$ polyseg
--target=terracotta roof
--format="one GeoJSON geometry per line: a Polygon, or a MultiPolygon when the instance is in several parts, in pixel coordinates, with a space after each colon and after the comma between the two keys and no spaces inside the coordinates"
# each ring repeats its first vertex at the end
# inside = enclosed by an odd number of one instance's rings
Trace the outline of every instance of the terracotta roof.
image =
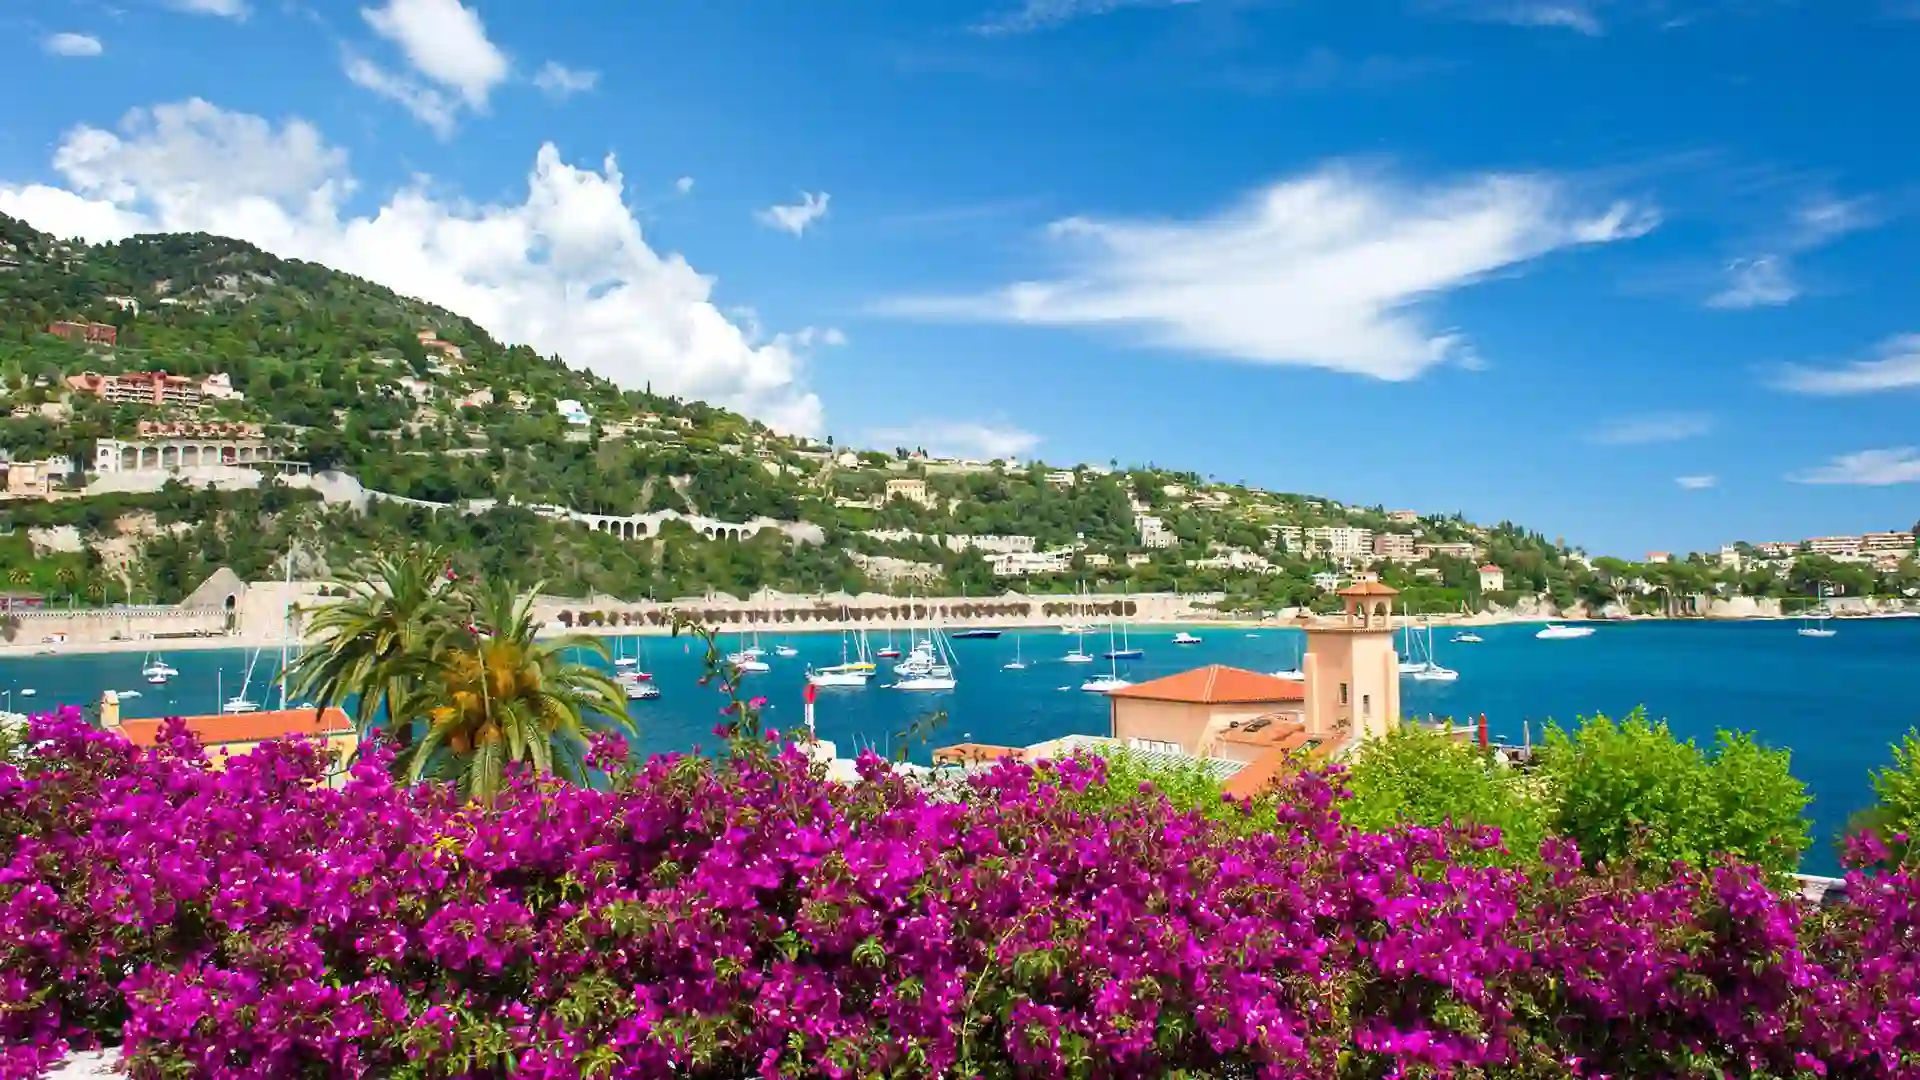
{"type": "MultiPolygon", "coordinates": [[[[310,709],[273,710],[229,715],[208,715],[183,717],[189,729],[207,746],[256,742],[293,735],[340,735],[352,732],[355,726],[345,712],[336,706],[322,710],[310,709]]],[[[156,718],[123,720],[120,729],[125,738],[136,745],[151,746],[156,743],[164,720],[156,718]]]]}
{"type": "Polygon", "coordinates": [[[1023,760],[1026,753],[1024,749],[990,744],[962,743],[936,749],[931,755],[935,764],[977,764],[994,762],[1004,758],[1023,760]]]}
{"type": "Polygon", "coordinates": [[[1108,698],[1166,701],[1199,704],[1252,704],[1304,700],[1305,690],[1303,683],[1223,665],[1214,664],[1109,692],[1108,698]]]}
{"type": "Polygon", "coordinates": [[[1320,743],[1307,748],[1308,736],[1303,731],[1295,733],[1283,742],[1265,751],[1223,783],[1222,794],[1237,799],[1250,799],[1265,793],[1298,766],[1310,766],[1325,758],[1331,752],[1332,744],[1320,743]]]}
{"type": "Polygon", "coordinates": [[[1494,564],[1487,564],[1478,568],[1480,572],[1499,572],[1503,569],[1494,564]]]}
{"type": "Polygon", "coordinates": [[[1357,583],[1339,590],[1336,595],[1343,596],[1399,596],[1399,590],[1378,581],[1357,583]]]}

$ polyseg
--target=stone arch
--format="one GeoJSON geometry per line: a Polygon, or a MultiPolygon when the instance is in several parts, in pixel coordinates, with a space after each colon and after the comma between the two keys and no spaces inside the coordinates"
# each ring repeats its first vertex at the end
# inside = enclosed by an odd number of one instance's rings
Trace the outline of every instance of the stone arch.
{"type": "Polygon", "coordinates": [[[715,529],[711,526],[705,526],[702,531],[705,538],[711,540],[715,538],[715,529]]]}
{"type": "Polygon", "coordinates": [[[1388,605],[1385,600],[1375,601],[1374,608],[1374,614],[1384,620],[1388,617],[1388,605]]]}
{"type": "Polygon", "coordinates": [[[649,534],[649,525],[645,520],[633,522],[635,530],[634,534],[636,538],[641,539],[647,538],[649,534]]]}
{"type": "Polygon", "coordinates": [[[200,456],[199,447],[194,444],[188,444],[181,447],[180,451],[181,457],[181,464],[185,467],[197,467],[200,463],[200,456]]]}
{"type": "Polygon", "coordinates": [[[139,468],[139,457],[137,448],[126,446],[120,450],[121,468],[125,470],[132,470],[139,468]]]}
{"type": "Polygon", "coordinates": [[[160,464],[162,468],[177,468],[180,464],[179,458],[180,450],[176,445],[168,444],[161,448],[160,464]]]}

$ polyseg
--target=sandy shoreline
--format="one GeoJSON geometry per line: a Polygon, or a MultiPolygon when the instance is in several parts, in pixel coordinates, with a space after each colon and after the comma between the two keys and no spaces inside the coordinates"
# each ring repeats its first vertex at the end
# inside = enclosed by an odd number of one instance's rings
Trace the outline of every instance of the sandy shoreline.
{"type": "MultiPolygon", "coordinates": [[[[169,653],[218,650],[278,650],[283,646],[279,634],[236,634],[191,637],[51,643],[30,641],[0,646],[0,660],[137,653],[169,653]]],[[[1798,616],[1693,617],[1673,620],[1662,616],[1640,616],[1629,619],[1581,619],[1505,612],[1493,613],[1395,617],[1395,624],[1471,627],[1562,622],[1608,624],[1666,621],[1720,622],[1791,621],[1798,616]]],[[[901,634],[925,626],[902,618],[864,622],[727,626],[720,628],[723,642],[744,632],[776,637],[860,631],[901,634]]],[[[1138,629],[1164,631],[1219,629],[1226,630],[1295,629],[1301,622],[1291,617],[1264,619],[1190,617],[1130,621],[1138,629]]],[[[549,623],[543,636],[577,633],[595,637],[669,637],[671,628],[652,626],[615,626],[566,628],[549,623]]],[[[1007,631],[1058,629],[1066,620],[968,620],[947,630],[980,628],[1007,631]]],[[[1846,616],[1842,621],[1920,617],[1913,613],[1879,613],[1846,616]]],[[[300,648],[300,643],[289,643],[288,648],[300,648]]]]}

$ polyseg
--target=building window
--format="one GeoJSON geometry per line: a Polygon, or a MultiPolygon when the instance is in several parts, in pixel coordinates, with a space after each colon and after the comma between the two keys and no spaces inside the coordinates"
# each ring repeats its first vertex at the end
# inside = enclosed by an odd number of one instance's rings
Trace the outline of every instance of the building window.
{"type": "Polygon", "coordinates": [[[1370,695],[1362,695],[1362,709],[1363,717],[1371,717],[1370,695]]]}
{"type": "Polygon", "coordinates": [[[1339,686],[1339,701],[1342,706],[1349,704],[1349,685],[1343,681],[1339,686]]]}

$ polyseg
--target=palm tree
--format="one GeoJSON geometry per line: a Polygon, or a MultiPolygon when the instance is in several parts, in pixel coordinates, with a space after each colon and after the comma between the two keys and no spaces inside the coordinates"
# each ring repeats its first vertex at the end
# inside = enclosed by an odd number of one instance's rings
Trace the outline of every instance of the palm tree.
{"type": "Polygon", "coordinates": [[[11,584],[17,587],[25,586],[31,582],[32,576],[30,572],[24,568],[16,567],[10,571],[8,576],[11,584]]]}
{"type": "Polygon", "coordinates": [[[603,668],[570,657],[576,649],[606,660],[609,655],[602,639],[577,633],[539,641],[532,615],[539,587],[524,596],[510,583],[496,580],[468,593],[472,621],[463,628],[465,639],[449,645],[401,705],[398,715],[425,719],[427,733],[395,763],[412,782],[431,777],[456,782],[465,797],[490,803],[503,786],[508,763],[525,762],[541,775],[559,775],[583,784],[588,780],[585,753],[590,729],[612,730],[630,739],[638,738],[622,691],[603,668]]]}
{"type": "Polygon", "coordinates": [[[412,741],[411,724],[397,722],[396,704],[406,697],[462,624],[446,573],[447,555],[437,547],[419,546],[357,562],[328,584],[344,597],[316,610],[307,626],[317,643],[289,666],[291,691],[324,706],[343,706],[356,695],[355,719],[362,744],[366,743],[383,711],[396,738],[405,746],[412,741]]]}

